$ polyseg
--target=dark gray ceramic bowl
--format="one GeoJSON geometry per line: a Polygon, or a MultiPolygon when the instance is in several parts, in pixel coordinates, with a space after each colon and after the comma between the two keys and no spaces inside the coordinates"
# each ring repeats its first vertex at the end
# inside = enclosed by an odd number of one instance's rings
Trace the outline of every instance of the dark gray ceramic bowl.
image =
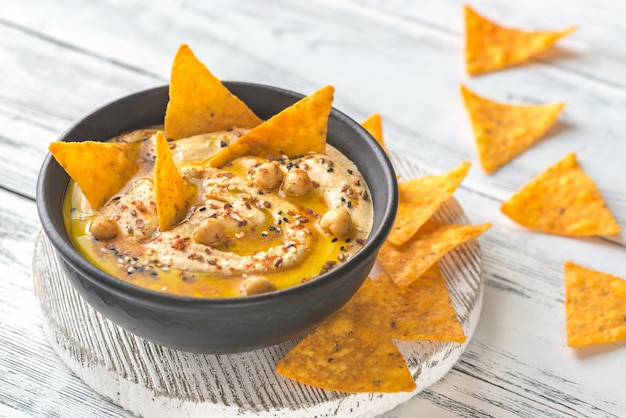
{"type": "MultiPolygon", "coordinates": [[[[367,276],[375,261],[376,256],[393,223],[397,206],[397,186],[394,170],[385,153],[372,137],[357,123],[334,108],[329,117],[328,142],[340,150],[358,166],[370,188],[374,209],[373,227],[365,246],[347,262],[314,280],[289,289],[248,297],[220,299],[181,297],[148,290],[125,282],[105,273],[89,262],[74,248],[66,231],[63,220],[63,200],[70,177],[49,154],[44,161],[37,183],[37,206],[44,232],[52,243],[72,285],[84,299],[107,318],[133,333],[163,345],[188,351],[208,353],[235,353],[268,346],[305,333],[349,300],[367,276]]],[[[62,135],[62,141],[104,140],[130,130],[163,123],[168,97],[168,87],[164,86],[124,97],[86,116],[62,135]]],[[[226,86],[264,120],[303,97],[299,94],[274,87],[240,82],[225,82],[226,86]]]]}

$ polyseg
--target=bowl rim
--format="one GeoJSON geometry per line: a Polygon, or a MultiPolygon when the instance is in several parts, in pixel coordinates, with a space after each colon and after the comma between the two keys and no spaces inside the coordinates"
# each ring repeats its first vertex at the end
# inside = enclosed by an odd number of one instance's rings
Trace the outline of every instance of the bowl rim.
{"type": "MultiPolygon", "coordinates": [[[[341,276],[348,273],[354,264],[359,265],[379,249],[391,230],[396,214],[398,202],[398,187],[394,168],[386,152],[368,131],[346,114],[333,106],[329,116],[337,119],[359,133],[368,144],[376,160],[381,162],[380,173],[390,194],[384,208],[385,214],[376,228],[371,230],[362,248],[353,255],[350,259],[327,272],[307,282],[275,291],[256,295],[215,298],[177,295],[149,289],[130,283],[102,270],[85,258],[71,242],[64,226],[62,234],[58,229],[49,211],[49,201],[51,194],[46,190],[45,176],[54,164],[63,170],[49,152],[44,159],[38,176],[36,188],[36,204],[43,231],[63,260],[68,263],[96,287],[101,287],[122,297],[150,304],[165,302],[174,308],[182,306],[191,309],[208,305],[219,307],[235,307],[257,303],[264,303],[293,294],[315,292],[331,284],[341,276]]],[[[131,100],[139,96],[163,94],[163,89],[170,91],[167,84],[135,92],[115,99],[86,114],[70,125],[59,137],[58,141],[66,140],[69,133],[86,120],[117,105],[121,100],[131,100]]],[[[221,80],[227,88],[257,88],[271,90],[288,96],[295,101],[305,97],[305,95],[284,88],[252,82],[221,80]]],[[[65,173],[68,181],[62,185],[65,191],[71,177],[65,173]]]]}

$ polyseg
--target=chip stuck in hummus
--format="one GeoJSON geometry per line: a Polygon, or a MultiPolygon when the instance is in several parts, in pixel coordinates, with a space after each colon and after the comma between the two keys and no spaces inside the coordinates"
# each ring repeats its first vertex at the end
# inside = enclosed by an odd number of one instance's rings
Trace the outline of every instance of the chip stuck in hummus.
{"type": "Polygon", "coordinates": [[[91,141],[81,142],[54,142],[49,145],[49,150],[59,163],[82,189],[86,199],[94,209],[98,209],[118,191],[137,171],[136,161],[138,148],[137,144],[121,143],[114,144],[91,141]]]}
{"type": "Polygon", "coordinates": [[[383,132],[382,120],[382,116],[378,113],[374,113],[361,122],[361,124],[377,141],[385,150],[386,148],[383,132]]]}
{"type": "MultiPolygon", "coordinates": [[[[98,170],[96,197],[92,197],[92,183],[87,181],[94,170],[80,156],[58,159],[72,178],[66,198],[66,224],[75,245],[92,262],[108,273],[142,287],[178,295],[201,297],[231,297],[251,295],[287,288],[312,280],[350,259],[364,244],[372,226],[373,208],[368,187],[358,168],[342,153],[326,142],[328,119],[332,104],[334,87],[326,86],[281,111],[266,121],[257,120],[255,115],[198,61],[187,46],[183,44],[175,59],[164,126],[148,127],[120,135],[104,143],[87,142],[79,148],[97,147],[105,166],[98,170]],[[125,163],[117,170],[114,162],[119,160],[125,163]]],[[[79,145],[54,143],[50,148],[63,157],[79,145]]]]}
{"type": "Polygon", "coordinates": [[[241,100],[230,92],[217,77],[212,74],[203,63],[198,60],[189,46],[183,44],[179,48],[173,62],[170,80],[170,100],[168,104],[164,122],[165,135],[169,138],[178,139],[204,133],[224,130],[236,125],[240,127],[251,128],[263,122],[241,100]]]}

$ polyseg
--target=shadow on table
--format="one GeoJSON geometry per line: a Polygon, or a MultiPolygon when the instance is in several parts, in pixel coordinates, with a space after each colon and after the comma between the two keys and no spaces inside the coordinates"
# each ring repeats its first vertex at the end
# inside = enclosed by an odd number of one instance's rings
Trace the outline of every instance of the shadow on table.
{"type": "Polygon", "coordinates": [[[609,352],[626,348],[626,341],[621,342],[601,344],[591,346],[578,348],[574,349],[575,356],[580,359],[584,359],[600,355],[609,352]]]}

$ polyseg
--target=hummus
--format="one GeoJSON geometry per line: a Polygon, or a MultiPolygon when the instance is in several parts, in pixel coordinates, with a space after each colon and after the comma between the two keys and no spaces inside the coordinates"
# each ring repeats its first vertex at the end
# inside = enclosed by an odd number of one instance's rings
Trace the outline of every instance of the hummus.
{"type": "Polygon", "coordinates": [[[325,153],[272,159],[256,157],[242,157],[221,168],[212,168],[206,162],[214,154],[240,137],[246,131],[239,129],[195,136],[170,142],[173,158],[182,177],[196,186],[197,196],[184,220],[168,231],[159,231],[153,179],[155,129],[142,129],[111,139],[117,142],[141,141],[139,171],[119,193],[97,211],[92,209],[75,183],[71,182],[66,201],[67,226],[76,246],[96,265],[120,279],[151,289],[181,295],[203,297],[229,297],[246,295],[290,287],[311,280],[347,260],[361,248],[371,229],[373,210],[367,185],[354,164],[328,144],[325,153]],[[109,234],[100,234],[98,229],[103,220],[109,224],[109,234]]]}

